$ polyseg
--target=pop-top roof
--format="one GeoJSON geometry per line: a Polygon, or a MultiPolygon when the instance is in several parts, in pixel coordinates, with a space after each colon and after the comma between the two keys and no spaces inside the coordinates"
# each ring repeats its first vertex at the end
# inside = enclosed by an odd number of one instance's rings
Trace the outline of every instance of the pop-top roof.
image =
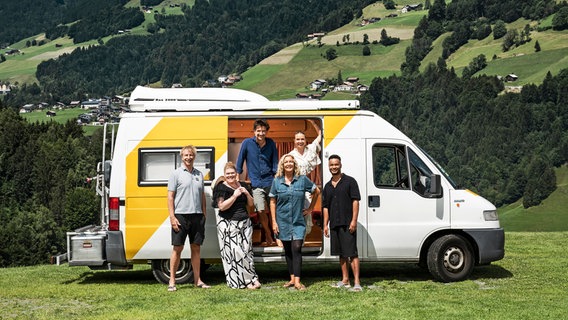
{"type": "Polygon", "coordinates": [[[216,110],[236,111],[259,110],[312,110],[335,109],[359,109],[359,102],[356,100],[325,100],[321,101],[316,99],[297,99],[278,101],[270,101],[263,96],[253,92],[231,88],[151,88],[139,86],[132,92],[129,101],[129,106],[131,111],[139,112],[148,111],[207,111],[216,110]]]}

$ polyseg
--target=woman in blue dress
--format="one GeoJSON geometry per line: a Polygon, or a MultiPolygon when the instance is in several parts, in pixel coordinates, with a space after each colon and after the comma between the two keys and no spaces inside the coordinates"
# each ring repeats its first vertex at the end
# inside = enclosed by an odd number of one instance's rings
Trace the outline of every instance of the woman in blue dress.
{"type": "Polygon", "coordinates": [[[272,215],[272,223],[273,231],[277,238],[282,241],[285,253],[286,260],[290,277],[290,281],[285,283],[283,287],[293,287],[298,290],[305,290],[305,286],[300,282],[301,274],[302,257],[301,250],[303,244],[306,228],[304,216],[311,213],[315,205],[320,192],[319,188],[309,179],[304,175],[300,175],[298,164],[292,155],[287,154],[281,157],[278,165],[278,169],[269,194],[270,200],[270,207],[272,215]],[[304,202],[305,192],[311,192],[313,200],[308,208],[304,209],[304,202]]]}

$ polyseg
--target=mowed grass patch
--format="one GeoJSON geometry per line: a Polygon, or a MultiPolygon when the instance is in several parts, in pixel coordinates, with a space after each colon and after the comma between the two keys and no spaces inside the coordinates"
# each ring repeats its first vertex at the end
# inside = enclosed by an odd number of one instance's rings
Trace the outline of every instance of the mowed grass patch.
{"type": "MultiPolygon", "coordinates": [[[[57,116],[47,117],[46,110],[19,114],[30,123],[41,122],[41,123],[53,121],[58,123],[63,124],[71,120],[75,122],[79,115],[85,113],[89,112],[80,108],[73,108],[71,109],[55,110],[57,116]]],[[[83,125],[82,128],[84,133],[88,136],[92,135],[96,130],[103,127],[99,125],[83,125]]]]}
{"type": "Polygon", "coordinates": [[[380,264],[361,262],[363,292],[355,293],[329,287],[340,277],[339,265],[304,265],[302,279],[307,286],[307,291],[299,292],[281,287],[288,277],[285,265],[256,264],[263,287],[256,291],[230,289],[226,286],[222,266],[214,265],[203,275],[203,279],[214,287],[208,290],[199,289],[191,285],[179,285],[177,293],[166,292],[166,286],[155,281],[148,266],[139,264],[132,271],[92,271],[85,267],[52,266],[48,265],[0,269],[0,304],[3,319],[44,319],[63,318],[86,319],[321,319],[526,319],[563,318],[568,310],[566,294],[565,268],[568,258],[564,253],[568,232],[533,233],[523,232],[508,232],[506,236],[506,257],[490,266],[477,267],[469,280],[446,284],[432,281],[428,272],[412,264],[380,264]]]}
{"type": "Polygon", "coordinates": [[[314,45],[304,47],[286,64],[276,66],[272,65],[257,65],[243,74],[243,79],[234,87],[250,90],[263,95],[272,100],[288,99],[295,97],[296,93],[309,91],[309,84],[316,79],[336,79],[340,71],[344,80],[348,77],[360,77],[359,83],[370,85],[374,77],[387,76],[400,73],[400,66],[404,60],[404,51],[411,41],[402,41],[399,45],[386,47],[378,44],[368,44],[371,51],[371,56],[362,56],[363,45],[342,45],[338,46],[332,45],[319,47],[314,45]],[[337,53],[337,58],[329,61],[325,58],[327,49],[334,49],[337,53]]]}
{"type": "Polygon", "coordinates": [[[72,39],[65,37],[49,41],[40,46],[26,46],[26,42],[43,37],[43,35],[39,35],[22,40],[9,47],[20,50],[20,54],[5,56],[7,60],[0,64],[0,80],[23,83],[28,83],[37,82],[35,75],[38,65],[43,61],[56,58],[65,53],[70,53],[78,47],[86,46],[96,44],[95,40],[79,44],[73,44],[72,39]]]}
{"type": "MultiPolygon", "coordinates": [[[[542,32],[531,31],[531,41],[505,52],[502,51],[503,38],[494,40],[492,34],[481,40],[470,40],[450,56],[446,61],[448,68],[453,66],[460,77],[463,70],[473,59],[482,54],[487,58],[488,66],[482,70],[477,74],[497,75],[504,76],[513,72],[520,77],[516,84],[521,85],[529,83],[541,83],[548,70],[555,76],[561,69],[568,68],[568,63],[566,43],[568,43],[568,31],[561,31],[547,30],[542,32]],[[534,47],[537,40],[541,48],[541,52],[536,52],[534,47]]],[[[433,48],[422,62],[421,71],[430,63],[435,63],[442,54],[442,46],[443,40],[452,34],[447,32],[434,41],[433,48]]],[[[510,30],[515,29],[520,33],[526,24],[532,23],[524,19],[519,20],[506,26],[510,30]]]]}

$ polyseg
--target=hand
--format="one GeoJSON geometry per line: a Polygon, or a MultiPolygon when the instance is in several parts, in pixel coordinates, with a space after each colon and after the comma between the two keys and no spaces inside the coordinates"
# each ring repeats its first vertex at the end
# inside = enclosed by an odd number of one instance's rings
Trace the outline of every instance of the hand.
{"type": "Polygon", "coordinates": [[[174,217],[170,217],[171,226],[175,233],[179,232],[180,228],[179,228],[181,224],[179,223],[178,219],[174,217]]]}
{"type": "Polygon", "coordinates": [[[328,237],[329,239],[329,227],[326,225],[324,228],[324,233],[325,237],[328,237]]]}
{"type": "Polygon", "coordinates": [[[303,216],[305,216],[312,213],[313,211],[313,209],[307,208],[303,210],[303,216]]]}
{"type": "Polygon", "coordinates": [[[238,188],[239,191],[240,189],[241,194],[250,195],[247,189],[246,188],[241,186],[241,187],[238,188]]]}
{"type": "Polygon", "coordinates": [[[350,233],[354,233],[356,231],[357,227],[357,223],[355,222],[351,222],[349,226],[349,231],[350,233]]]}
{"type": "Polygon", "coordinates": [[[245,189],[242,187],[240,187],[236,189],[235,190],[233,194],[237,199],[243,192],[242,191],[242,189],[245,189]]]}
{"type": "Polygon", "coordinates": [[[279,234],[279,230],[278,225],[276,222],[273,222],[273,231],[274,235],[278,235],[279,234]]]}

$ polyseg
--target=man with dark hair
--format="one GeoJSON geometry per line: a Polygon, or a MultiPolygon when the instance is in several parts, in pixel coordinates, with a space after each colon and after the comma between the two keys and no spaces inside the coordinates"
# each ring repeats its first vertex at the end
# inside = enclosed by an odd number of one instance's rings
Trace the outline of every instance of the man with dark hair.
{"type": "Polygon", "coordinates": [[[341,159],[338,155],[334,154],[328,158],[328,165],[332,178],[325,184],[322,194],[322,198],[324,233],[326,237],[330,237],[331,249],[331,255],[338,255],[340,258],[340,263],[342,274],[342,280],[332,286],[342,288],[350,288],[349,273],[349,268],[347,264],[349,263],[354,276],[354,285],[351,291],[362,291],[359,276],[359,261],[357,247],[357,223],[359,208],[359,202],[361,198],[357,181],[353,178],[341,172],[342,165],[341,159]]]}
{"type": "Polygon", "coordinates": [[[254,136],[246,139],[242,142],[236,165],[237,169],[237,173],[242,174],[245,161],[247,168],[248,176],[252,186],[253,192],[254,204],[259,216],[260,222],[265,233],[267,245],[274,245],[274,240],[268,222],[269,209],[268,204],[268,196],[275,175],[277,170],[279,158],[276,145],[272,139],[265,137],[270,127],[266,121],[261,119],[256,119],[253,125],[253,130],[254,136]]]}

